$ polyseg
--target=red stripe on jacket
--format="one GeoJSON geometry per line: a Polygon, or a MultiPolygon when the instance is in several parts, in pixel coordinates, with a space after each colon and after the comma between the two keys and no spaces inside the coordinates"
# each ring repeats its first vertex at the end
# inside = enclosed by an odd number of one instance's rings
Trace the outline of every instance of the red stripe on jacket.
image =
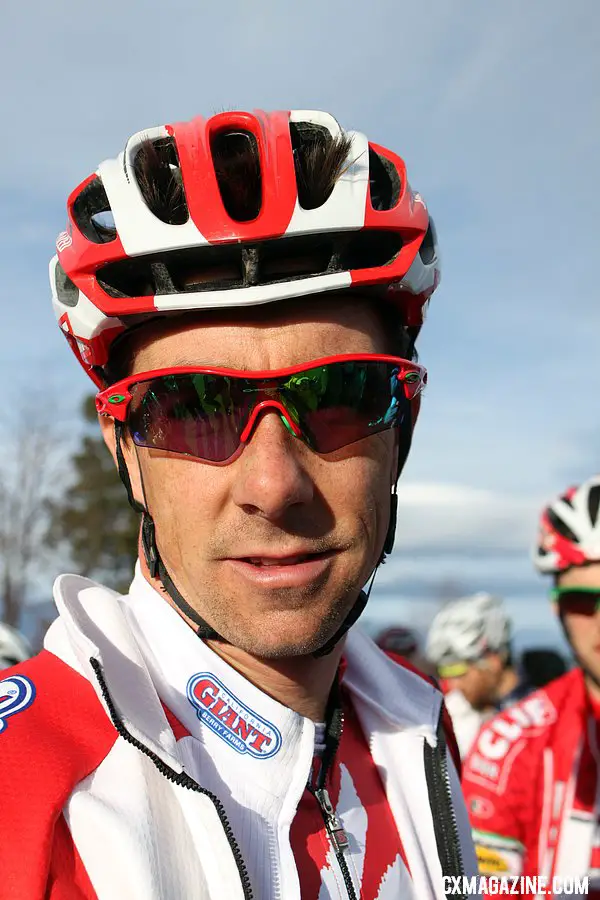
{"type": "Polygon", "coordinates": [[[5,727],[0,736],[0,794],[1,822],[10,824],[10,840],[0,840],[0,894],[12,900],[95,900],[96,896],[73,842],[62,812],[74,787],[96,769],[108,754],[119,735],[101,708],[100,702],[92,686],[78,673],[50,652],[42,651],[38,656],[1,673],[3,681],[18,674],[27,678],[35,685],[36,696],[30,706],[6,718],[5,727]],[[15,847],[21,848],[21,854],[15,855],[15,847]]]}

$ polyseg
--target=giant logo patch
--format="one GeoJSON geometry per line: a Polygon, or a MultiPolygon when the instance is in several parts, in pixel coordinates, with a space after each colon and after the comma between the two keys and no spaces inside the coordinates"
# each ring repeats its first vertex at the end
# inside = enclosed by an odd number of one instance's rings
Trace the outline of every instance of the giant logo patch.
{"type": "Polygon", "coordinates": [[[240,754],[248,754],[258,759],[270,758],[279,751],[282,741],[281,735],[276,726],[266,720],[250,709],[228,690],[222,682],[211,673],[203,672],[190,677],[187,687],[187,697],[196,710],[198,718],[202,721],[218,736],[240,754]]]}
{"type": "Polygon", "coordinates": [[[29,679],[24,676],[18,675],[14,675],[10,677],[0,681],[0,734],[6,729],[7,724],[6,720],[11,716],[26,709],[34,701],[36,692],[34,684],[29,679]]]}

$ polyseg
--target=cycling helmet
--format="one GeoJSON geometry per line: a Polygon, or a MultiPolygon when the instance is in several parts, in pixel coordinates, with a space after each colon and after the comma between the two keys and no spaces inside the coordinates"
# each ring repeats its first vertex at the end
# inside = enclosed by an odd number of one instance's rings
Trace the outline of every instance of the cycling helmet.
{"type": "Polygon", "coordinates": [[[325,112],[297,110],[272,112],[224,112],[210,118],[156,127],[133,135],[118,158],[105,161],[69,195],[67,229],[59,235],[49,272],[57,321],[81,364],[99,388],[106,386],[104,368],[112,343],[128,329],[154,317],[200,310],[247,306],[353,288],[380,295],[397,309],[400,324],[407,328],[414,342],[423,321],[424,310],[441,277],[436,233],[422,197],[410,189],[403,159],[357,132],[343,132],[336,120],[325,112]],[[337,142],[340,149],[336,176],[316,200],[307,187],[308,180],[321,177],[315,166],[314,146],[337,142]],[[251,200],[240,210],[228,187],[229,171],[250,147],[252,164],[234,174],[251,200]]]}
{"type": "MultiPolygon", "coordinates": [[[[128,331],[156,318],[217,309],[223,310],[354,289],[378,303],[386,303],[413,344],[423,323],[425,308],[440,279],[438,244],[435,230],[422,197],[410,189],[403,159],[357,132],[344,132],[334,118],[326,112],[298,110],[271,112],[224,112],[212,117],[156,127],[133,135],[118,158],[106,161],[74,190],[67,203],[68,227],[59,235],[50,269],[53,305],[60,327],[80,363],[99,388],[111,382],[109,351],[128,331]]],[[[132,505],[142,513],[142,545],[152,577],[159,576],[171,600],[197,625],[200,637],[219,637],[184,600],[159,556],[152,513],[134,500],[121,448],[121,430],[115,423],[118,468],[132,505]]],[[[368,595],[363,592],[340,631],[318,652],[328,652],[362,611],[368,595]]],[[[392,550],[395,529],[396,493],[392,491],[389,527],[381,559],[392,550]]],[[[399,449],[399,472],[410,448],[410,436],[399,449]]]]}
{"type": "Polygon", "coordinates": [[[556,575],[574,566],[581,566],[595,562],[600,562],[600,477],[593,477],[578,487],[571,487],[544,510],[541,516],[538,540],[533,552],[534,564],[540,573],[556,575]]]}
{"type": "Polygon", "coordinates": [[[24,661],[31,657],[32,651],[30,644],[22,634],[12,627],[4,623],[0,623],[0,669],[8,668],[24,661]]]}
{"type": "Polygon", "coordinates": [[[428,658],[437,668],[441,676],[446,678],[463,674],[467,665],[483,658],[487,652],[508,652],[510,645],[510,622],[504,610],[501,599],[483,592],[448,602],[436,615],[430,628],[427,640],[426,653],[428,658]]]}
{"type": "Polygon", "coordinates": [[[409,656],[415,653],[418,649],[418,642],[416,634],[412,629],[401,626],[385,629],[377,638],[376,643],[382,650],[395,652],[402,656],[409,656]]]}

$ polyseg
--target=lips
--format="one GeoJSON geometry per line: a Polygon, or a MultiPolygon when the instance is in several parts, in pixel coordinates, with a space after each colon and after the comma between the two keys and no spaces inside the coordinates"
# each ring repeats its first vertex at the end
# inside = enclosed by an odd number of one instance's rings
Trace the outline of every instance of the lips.
{"type": "Polygon", "coordinates": [[[308,552],[282,556],[274,556],[255,554],[244,557],[230,558],[227,562],[234,574],[258,589],[300,588],[309,586],[326,577],[331,568],[337,551],[308,552]]]}
{"type": "Polygon", "coordinates": [[[323,554],[312,553],[314,554],[305,553],[293,556],[283,557],[264,557],[256,556],[243,558],[243,561],[256,566],[284,566],[293,565],[304,562],[308,559],[317,558],[323,554]]]}

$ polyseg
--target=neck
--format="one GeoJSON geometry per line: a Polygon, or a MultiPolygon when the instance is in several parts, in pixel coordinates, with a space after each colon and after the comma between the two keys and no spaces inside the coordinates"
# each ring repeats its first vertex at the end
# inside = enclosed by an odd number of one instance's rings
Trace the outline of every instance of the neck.
{"type": "Polygon", "coordinates": [[[517,687],[520,678],[514,668],[510,667],[504,670],[500,682],[498,692],[500,698],[504,697],[517,687]]]}
{"type": "Polygon", "coordinates": [[[303,656],[284,659],[270,659],[258,658],[232,645],[217,640],[210,640],[206,642],[213,651],[252,683],[279,702],[298,713],[316,722],[324,722],[327,702],[335,677],[343,649],[343,641],[329,654],[323,657],[303,656]]]}

